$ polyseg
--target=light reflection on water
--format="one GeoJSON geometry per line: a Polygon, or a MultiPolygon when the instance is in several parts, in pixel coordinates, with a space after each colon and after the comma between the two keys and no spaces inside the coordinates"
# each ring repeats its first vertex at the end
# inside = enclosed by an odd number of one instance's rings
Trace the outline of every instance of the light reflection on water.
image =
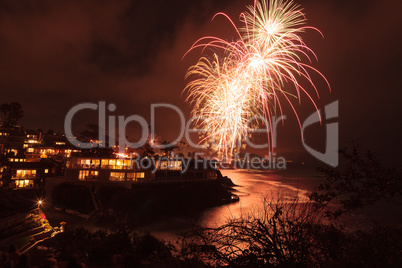
{"type": "Polygon", "coordinates": [[[262,205],[263,196],[273,200],[279,199],[283,202],[292,202],[295,197],[301,202],[307,202],[309,192],[318,181],[311,173],[302,176],[278,171],[259,171],[237,170],[223,170],[222,175],[231,178],[234,184],[238,185],[235,192],[240,198],[239,202],[232,203],[227,205],[208,209],[201,218],[200,223],[208,226],[215,225],[222,225],[228,218],[235,217],[239,217],[242,213],[246,213],[252,210],[259,210],[262,205]]]}
{"type": "MultiPolygon", "coordinates": [[[[267,171],[249,170],[222,170],[222,175],[230,178],[237,186],[233,188],[237,191],[235,192],[240,198],[239,202],[235,202],[230,204],[216,207],[206,210],[199,219],[197,223],[208,226],[214,226],[221,225],[227,221],[230,217],[238,217],[242,213],[246,213],[253,209],[258,210],[262,203],[262,196],[275,199],[279,198],[284,202],[293,200],[296,197],[302,202],[308,201],[308,194],[320,181],[315,177],[316,173],[309,170],[276,171],[272,170],[267,171]]],[[[172,241],[176,241],[180,234],[190,230],[193,219],[175,217],[175,218],[166,219],[165,221],[148,226],[145,229],[157,237],[161,239],[172,241]]]]}

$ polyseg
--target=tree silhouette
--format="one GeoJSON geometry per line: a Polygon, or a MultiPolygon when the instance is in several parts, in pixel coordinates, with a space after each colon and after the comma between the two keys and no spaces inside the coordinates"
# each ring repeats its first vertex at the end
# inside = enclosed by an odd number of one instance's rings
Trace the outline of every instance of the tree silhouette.
{"type": "Polygon", "coordinates": [[[165,141],[161,143],[161,150],[164,151],[165,155],[168,156],[169,156],[171,152],[175,149],[180,148],[176,145],[170,145],[170,142],[165,141]]]}
{"type": "Polygon", "coordinates": [[[5,103],[0,105],[0,110],[2,114],[3,112],[3,124],[6,125],[12,126],[16,125],[17,121],[23,117],[24,115],[21,104],[18,102],[12,102],[11,104],[5,103]]]}
{"type": "Polygon", "coordinates": [[[49,129],[50,130],[46,131],[47,132],[41,131],[41,144],[45,146],[55,146],[55,134],[53,130],[49,129]]]}
{"type": "Polygon", "coordinates": [[[11,108],[9,104],[8,103],[4,103],[0,105],[0,112],[3,114],[3,118],[2,119],[3,123],[6,123],[8,114],[10,112],[11,108]]]}
{"type": "MultiPolygon", "coordinates": [[[[80,140],[83,142],[90,142],[97,141],[99,138],[99,126],[96,124],[87,124],[85,129],[84,130],[80,132],[80,140]]],[[[108,138],[106,135],[106,140],[107,142],[108,138]]]]}
{"type": "Polygon", "coordinates": [[[150,142],[150,139],[147,139],[146,143],[140,148],[139,149],[139,150],[141,154],[141,156],[145,157],[146,156],[151,156],[155,155],[155,151],[153,147],[150,142]]]}
{"type": "Polygon", "coordinates": [[[340,155],[344,157],[346,161],[344,164],[336,168],[319,168],[323,178],[323,182],[318,189],[310,194],[310,199],[320,204],[325,205],[336,200],[342,205],[334,211],[329,209],[327,212],[328,216],[337,217],[344,213],[354,209],[364,207],[380,200],[386,197],[402,196],[402,178],[398,169],[385,167],[382,165],[372,152],[361,153],[357,143],[353,143],[351,149],[345,148],[340,151],[340,155]]]}

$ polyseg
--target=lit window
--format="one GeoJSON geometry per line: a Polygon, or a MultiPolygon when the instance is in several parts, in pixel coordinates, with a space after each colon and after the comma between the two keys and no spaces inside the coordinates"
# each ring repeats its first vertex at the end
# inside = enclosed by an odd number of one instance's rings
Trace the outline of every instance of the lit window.
{"type": "Polygon", "coordinates": [[[24,170],[17,170],[16,173],[17,177],[21,177],[25,175],[26,173],[26,171],[24,170]]]}
{"type": "Polygon", "coordinates": [[[131,165],[130,161],[131,162],[130,160],[124,160],[124,166],[125,168],[129,168],[131,165]]]}
{"type": "Polygon", "coordinates": [[[137,181],[139,179],[145,178],[145,173],[143,172],[130,172],[128,173],[127,174],[127,180],[130,181],[137,181]]]}
{"type": "Polygon", "coordinates": [[[109,164],[111,167],[109,168],[115,169],[116,161],[115,159],[109,159],[109,164]]]}
{"type": "Polygon", "coordinates": [[[98,167],[100,163],[100,160],[98,159],[92,159],[92,165],[96,167],[98,167]]]}
{"type": "Polygon", "coordinates": [[[79,173],[79,180],[83,180],[87,179],[89,175],[89,171],[87,170],[80,170],[79,173]]]}
{"type": "Polygon", "coordinates": [[[81,167],[88,168],[90,167],[91,159],[80,159],[80,164],[83,166],[81,167]]]}
{"type": "Polygon", "coordinates": [[[47,169],[45,169],[44,173],[48,173],[49,170],[47,169]]]}
{"type": "Polygon", "coordinates": [[[124,181],[125,179],[125,173],[123,172],[111,172],[110,175],[110,181],[124,181]]]}
{"type": "Polygon", "coordinates": [[[36,174],[36,170],[17,170],[16,173],[16,177],[19,178],[30,177],[34,177],[36,174]]]}
{"type": "Polygon", "coordinates": [[[17,188],[22,188],[29,187],[33,186],[33,181],[31,180],[16,180],[15,183],[17,188]]]}
{"type": "Polygon", "coordinates": [[[177,170],[182,170],[182,161],[174,161],[170,162],[172,163],[172,169],[177,170]]]}
{"type": "Polygon", "coordinates": [[[101,162],[101,167],[104,168],[109,168],[107,167],[108,165],[108,159],[102,159],[101,162]]]}
{"type": "Polygon", "coordinates": [[[158,165],[160,169],[165,170],[163,169],[167,169],[167,161],[159,161],[159,165],[158,165]]]}

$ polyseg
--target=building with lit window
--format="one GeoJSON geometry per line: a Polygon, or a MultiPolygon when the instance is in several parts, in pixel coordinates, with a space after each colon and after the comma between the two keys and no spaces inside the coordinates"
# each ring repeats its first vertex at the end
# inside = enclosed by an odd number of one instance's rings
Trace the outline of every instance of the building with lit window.
{"type": "Polygon", "coordinates": [[[173,181],[190,181],[209,180],[217,178],[217,174],[215,169],[208,164],[204,165],[201,164],[197,165],[194,161],[190,161],[187,159],[178,160],[180,159],[171,159],[163,157],[160,159],[155,161],[156,165],[155,171],[153,175],[154,182],[173,181]]]}
{"type": "Polygon", "coordinates": [[[74,153],[80,152],[80,150],[76,148],[69,143],[64,135],[53,132],[43,132],[24,128],[17,126],[0,126],[0,153],[8,157],[25,155],[26,157],[25,162],[35,162],[40,161],[41,158],[51,158],[60,162],[64,164],[64,160],[69,157],[74,153]]]}
{"type": "Polygon", "coordinates": [[[6,188],[19,189],[40,188],[44,187],[46,177],[53,176],[55,171],[54,167],[51,163],[43,161],[41,162],[10,162],[0,165],[0,174],[1,186],[6,188]]]}
{"type": "Polygon", "coordinates": [[[133,182],[150,180],[150,172],[147,170],[138,169],[135,165],[135,161],[131,159],[100,158],[88,157],[72,157],[66,161],[66,166],[65,177],[69,179],[77,179],[83,181],[97,181],[128,182],[133,182]]]}
{"type": "Polygon", "coordinates": [[[24,129],[20,127],[6,126],[0,126],[0,147],[1,151],[0,153],[5,154],[15,154],[15,155],[19,152],[23,152],[25,148],[25,144],[26,136],[25,131],[24,129]]]}
{"type": "Polygon", "coordinates": [[[73,180],[100,182],[123,182],[140,183],[176,181],[190,181],[199,180],[216,179],[217,175],[214,169],[195,168],[194,164],[190,163],[184,171],[183,161],[186,160],[161,158],[162,159],[144,158],[142,160],[126,158],[119,159],[115,158],[77,157],[73,156],[66,161],[65,178],[73,180]]]}

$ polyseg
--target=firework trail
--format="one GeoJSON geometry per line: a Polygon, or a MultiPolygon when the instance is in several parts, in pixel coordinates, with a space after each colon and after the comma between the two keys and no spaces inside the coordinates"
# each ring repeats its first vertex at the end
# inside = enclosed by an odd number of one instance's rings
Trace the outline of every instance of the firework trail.
{"type": "Polygon", "coordinates": [[[314,52],[302,41],[300,34],[309,29],[322,33],[314,27],[306,26],[306,19],[299,6],[290,1],[286,2],[281,0],[262,0],[261,2],[255,1],[253,6],[248,6],[246,12],[240,14],[241,27],[237,27],[226,13],[218,13],[213,17],[224,16],[233,26],[237,34],[237,40],[230,42],[218,37],[210,36],[203,37],[196,41],[186,54],[197,48],[202,48],[202,53],[208,48],[214,51],[219,50],[221,57],[216,53],[209,57],[201,57],[196,64],[188,69],[186,77],[192,79],[185,88],[188,92],[187,100],[194,105],[192,115],[197,118],[196,123],[198,127],[202,128],[205,134],[201,142],[209,142],[220,155],[227,157],[240,148],[252,131],[258,127],[255,119],[262,119],[267,129],[269,145],[272,141],[272,133],[268,130],[272,129],[271,117],[278,114],[282,115],[282,101],[289,103],[301,127],[300,121],[295,108],[291,101],[291,97],[300,99],[301,94],[305,94],[318,111],[312,96],[308,92],[301,84],[301,80],[307,81],[315,90],[315,94],[319,97],[318,91],[309,73],[314,72],[320,75],[326,82],[329,88],[329,83],[320,72],[308,64],[301,62],[306,59],[310,64],[312,57],[316,59],[314,52]]]}

